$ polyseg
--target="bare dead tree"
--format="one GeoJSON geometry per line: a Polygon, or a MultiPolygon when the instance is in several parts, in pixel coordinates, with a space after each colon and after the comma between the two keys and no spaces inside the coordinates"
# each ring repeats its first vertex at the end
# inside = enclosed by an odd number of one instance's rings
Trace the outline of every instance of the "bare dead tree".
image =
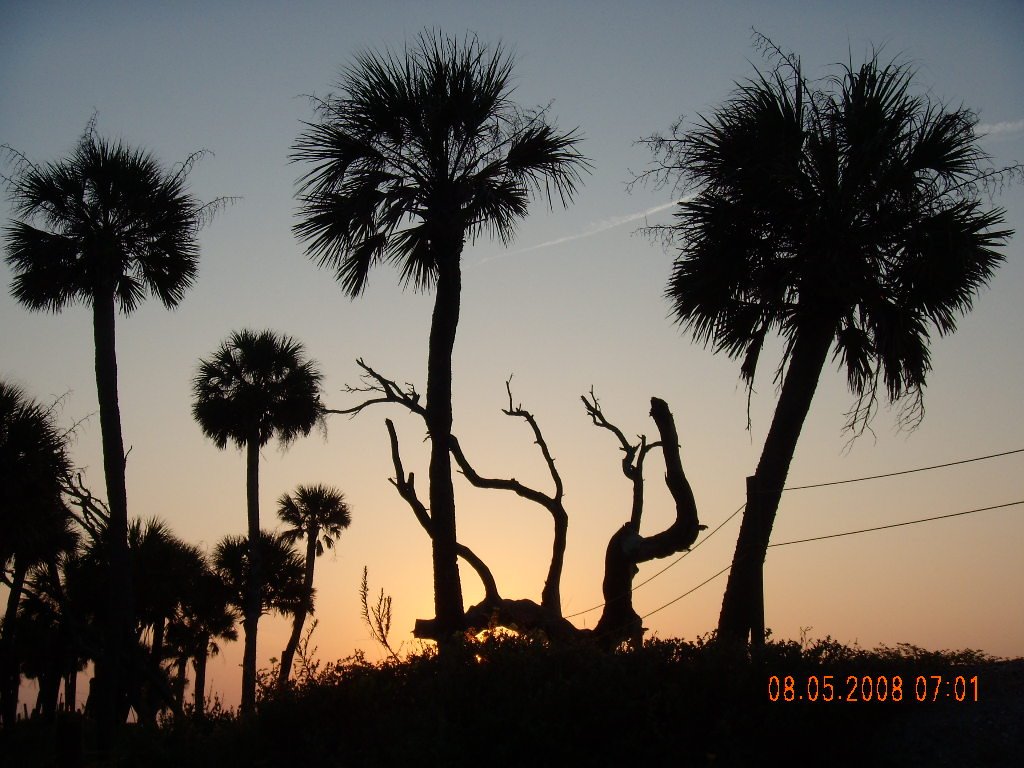
{"type": "MultiPolygon", "coordinates": [[[[633,486],[629,520],[611,537],[606,552],[603,589],[605,608],[595,630],[579,629],[561,615],[560,588],[569,519],[563,503],[564,485],[535,416],[513,400],[510,378],[506,383],[508,405],[502,412],[528,423],[554,485],[553,492],[546,493],[512,478],[482,476],[472,465],[455,434],[451,436],[451,453],[463,475],[474,487],[509,491],[548,510],[554,524],[552,555],[540,601],[502,598],[492,572],[478,555],[460,541],[457,554],[475,570],[485,589],[484,600],[466,610],[466,630],[478,630],[497,625],[528,631],[541,631],[553,641],[592,636],[604,647],[613,648],[624,642],[641,643],[644,629],[632,605],[632,583],[639,564],[689,549],[704,526],[700,525],[691,489],[682,468],[678,436],[673,417],[664,400],[651,399],[651,415],[659,431],[660,440],[650,443],[643,434],[632,444],[621,430],[606,417],[592,389],[581,401],[594,424],[614,434],[623,452],[622,471],[633,486]],[[643,510],[643,465],[648,452],[661,447],[666,463],[666,483],[675,502],[676,516],[671,526],[646,538],[640,532],[643,510]]],[[[362,385],[346,387],[346,392],[368,396],[361,403],[346,409],[325,412],[354,416],[374,404],[392,403],[422,417],[425,413],[414,385],[398,385],[359,359],[357,363],[363,370],[362,385]]],[[[386,418],[395,477],[390,480],[429,537],[434,535],[431,515],[416,493],[414,473],[404,470],[395,423],[386,418]]],[[[435,619],[420,619],[415,622],[414,636],[423,639],[439,639],[435,619]]]]}

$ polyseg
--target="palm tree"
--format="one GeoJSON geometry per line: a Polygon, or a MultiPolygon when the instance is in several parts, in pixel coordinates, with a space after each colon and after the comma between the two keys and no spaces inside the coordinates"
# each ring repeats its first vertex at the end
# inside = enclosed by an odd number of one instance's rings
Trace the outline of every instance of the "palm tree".
{"type": "Polygon", "coordinates": [[[136,639],[141,642],[146,631],[150,632],[149,657],[146,667],[148,674],[148,684],[144,686],[140,698],[142,709],[139,713],[140,720],[155,725],[158,711],[168,705],[180,707],[180,700],[174,700],[162,667],[163,662],[168,658],[165,640],[168,625],[175,620],[195,589],[195,583],[206,564],[202,552],[198,548],[179,539],[163,521],[153,518],[144,523],[136,518],[129,526],[129,541],[135,582],[137,586],[136,602],[137,606],[136,639]]]}
{"type": "Polygon", "coordinates": [[[460,309],[461,256],[465,243],[488,231],[507,244],[534,193],[568,204],[588,163],[576,148],[581,137],[574,131],[560,133],[547,120],[546,110],[524,111],[511,101],[512,58],[499,46],[490,49],[473,36],[463,40],[425,32],[400,55],[364,53],[342,75],[339,94],[317,102],[317,123],[309,123],[294,147],[293,159],[312,166],[299,181],[300,222],[293,229],[307,244],[307,254],[321,266],[332,268],[345,293],[354,298],[364,291],[370,269],[382,260],[400,265],[402,283],[436,291],[429,341],[425,417],[431,440],[429,486],[436,617],[443,637],[462,629],[463,605],[457,561],[455,510],[450,454],[452,418],[452,355],[460,309]]]}
{"type": "MultiPolygon", "coordinates": [[[[294,494],[283,494],[278,501],[278,516],[288,527],[281,536],[285,542],[294,543],[301,539],[306,538],[304,588],[312,596],[315,559],[334,546],[334,541],[351,522],[350,511],[341,492],[323,485],[297,487],[294,494]]],[[[288,680],[294,654],[300,640],[306,613],[303,608],[294,614],[292,633],[282,654],[279,676],[279,685],[283,686],[288,680]]]]}
{"type": "MultiPolygon", "coordinates": [[[[271,331],[255,332],[244,330],[232,334],[209,359],[202,360],[194,382],[193,414],[206,435],[222,450],[230,442],[246,450],[247,472],[246,496],[249,539],[255,544],[260,535],[258,487],[259,450],[275,436],[285,445],[308,432],[324,418],[319,389],[322,376],[314,362],[306,359],[302,344],[287,336],[279,336],[271,331]]],[[[245,647],[243,662],[242,711],[251,711],[255,704],[257,627],[261,611],[259,597],[264,570],[259,548],[254,545],[250,554],[252,575],[247,581],[249,592],[247,607],[242,606],[245,647]]]]}
{"type": "Polygon", "coordinates": [[[257,594],[259,616],[271,612],[294,616],[299,612],[310,612],[313,608],[313,592],[306,589],[304,582],[304,566],[302,558],[285,534],[274,534],[264,530],[259,532],[258,538],[227,535],[217,545],[214,552],[214,568],[226,587],[227,602],[236,607],[244,614],[249,609],[255,576],[253,552],[257,554],[263,570],[257,594]]]}
{"type": "Polygon", "coordinates": [[[688,134],[654,141],[664,168],[677,167],[697,194],[679,206],[675,228],[682,245],[666,292],[678,322],[699,341],[742,361],[741,376],[751,385],[764,339],[773,330],[785,339],[785,352],[776,374],[782,389],[756,471],[748,483],[748,500],[720,616],[719,633],[726,638],[763,641],[762,568],[770,533],[801,428],[830,352],[844,370],[856,400],[848,427],[863,430],[873,414],[879,386],[891,402],[910,403],[903,415],[913,427],[923,414],[920,398],[930,367],[929,341],[932,330],[949,335],[1004,257],[995,250],[1013,233],[995,227],[1004,221],[1002,209],[982,209],[978,187],[1001,172],[986,168],[988,158],[977,145],[975,114],[964,108],[953,110],[911,91],[912,71],[898,63],[881,64],[876,55],[856,69],[849,65],[822,85],[809,83],[800,75],[799,60],[789,55],[773,73],[740,85],[729,100],[688,134]]]}
{"type": "Polygon", "coordinates": [[[211,568],[204,556],[201,569],[190,578],[188,593],[180,605],[178,613],[167,626],[167,640],[177,667],[177,682],[176,686],[179,706],[183,706],[183,699],[187,662],[191,660],[195,671],[194,688],[194,712],[199,718],[205,714],[205,687],[207,659],[220,653],[218,640],[237,641],[236,623],[239,615],[230,603],[230,589],[223,580],[222,576],[211,568]]]}
{"type": "Polygon", "coordinates": [[[34,565],[45,562],[63,549],[73,547],[77,542],[70,527],[70,518],[61,500],[62,481],[70,471],[66,436],[56,426],[52,411],[28,397],[22,389],[6,381],[0,380],[0,568],[0,578],[9,588],[0,639],[0,722],[11,723],[15,719],[20,678],[15,653],[19,606],[27,574],[34,565]]]}
{"type": "Polygon", "coordinates": [[[57,311],[80,301],[92,307],[96,376],[106,488],[111,517],[108,533],[111,539],[110,620],[106,652],[96,673],[105,697],[106,726],[113,727],[114,702],[122,690],[122,671],[131,644],[132,596],[127,540],[128,518],[125,479],[125,455],[118,398],[115,323],[117,307],[128,316],[150,292],[168,308],[175,308],[195,279],[198,259],[197,231],[222,200],[204,206],[186,189],[187,175],[202,153],[195,154],[174,170],[165,170],[150,153],[97,137],[93,119],[69,158],[39,166],[7,147],[1,148],[18,160],[15,176],[6,179],[12,208],[20,218],[5,229],[6,262],[14,272],[12,295],[31,310],[57,311]]]}

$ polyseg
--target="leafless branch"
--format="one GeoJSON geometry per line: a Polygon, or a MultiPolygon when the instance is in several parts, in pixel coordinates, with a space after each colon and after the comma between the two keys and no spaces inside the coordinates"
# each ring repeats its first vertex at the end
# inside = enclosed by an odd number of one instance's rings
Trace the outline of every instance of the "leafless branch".
{"type": "Polygon", "coordinates": [[[648,445],[646,435],[638,435],[638,442],[634,444],[627,439],[621,429],[607,419],[592,386],[589,397],[582,395],[581,399],[589,416],[595,425],[611,432],[617,439],[624,454],[621,464],[622,472],[633,484],[633,494],[630,523],[638,533],[643,510],[643,464],[648,452],[662,445],[658,440],[648,445]]]}
{"type": "Polygon", "coordinates": [[[393,422],[386,418],[385,423],[389,434],[392,456],[396,476],[389,481],[396,487],[401,497],[405,500],[428,535],[433,538],[433,525],[425,505],[418,498],[414,484],[414,473],[405,474],[401,458],[397,434],[393,422]]]}
{"type": "MultiPolygon", "coordinates": [[[[406,475],[401,458],[397,433],[393,422],[389,419],[385,420],[389,436],[396,477],[390,480],[410,507],[419,522],[429,536],[433,539],[433,525],[426,507],[418,498],[414,483],[414,472],[406,475]]],[[[500,599],[493,574],[483,561],[468,547],[457,542],[456,551],[477,573],[483,583],[487,598],[500,599]]]]}
{"type": "Polygon", "coordinates": [[[80,472],[65,478],[62,489],[69,502],[68,510],[72,516],[90,536],[95,541],[100,541],[109,524],[110,516],[109,509],[105,503],[91,494],[84,484],[80,472]]]}
{"type": "Polygon", "coordinates": [[[470,483],[478,488],[508,490],[527,500],[543,506],[551,515],[554,523],[552,555],[542,594],[542,605],[561,616],[560,597],[560,583],[567,540],[568,515],[563,505],[564,487],[553,457],[534,415],[519,404],[514,404],[510,385],[511,377],[505,382],[509,406],[502,411],[506,415],[524,419],[532,429],[535,444],[539,447],[554,485],[554,492],[550,495],[525,485],[514,478],[494,478],[481,476],[469,462],[456,436],[452,435],[450,442],[450,451],[460,470],[470,483]]]}
{"type": "Polygon", "coordinates": [[[344,409],[326,409],[324,413],[331,414],[355,416],[369,406],[382,403],[396,403],[425,418],[426,414],[425,408],[420,404],[420,396],[412,384],[407,382],[403,387],[379,373],[360,358],[356,362],[364,372],[360,377],[362,384],[358,386],[346,385],[344,389],[346,393],[363,395],[367,394],[376,395],[352,407],[344,409]]]}

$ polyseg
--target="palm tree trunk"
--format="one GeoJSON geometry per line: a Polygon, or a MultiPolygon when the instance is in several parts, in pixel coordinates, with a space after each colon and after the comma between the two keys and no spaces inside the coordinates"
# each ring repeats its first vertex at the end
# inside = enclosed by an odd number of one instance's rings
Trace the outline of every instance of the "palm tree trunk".
{"type": "Polygon", "coordinates": [[[262,584],[262,554],[259,547],[260,535],[258,485],[259,453],[259,433],[254,433],[247,439],[247,507],[250,569],[243,622],[244,636],[244,648],[242,680],[241,712],[247,713],[255,710],[255,699],[257,647],[257,628],[261,610],[260,599],[262,584]]]}
{"type": "Polygon", "coordinates": [[[13,725],[17,716],[18,695],[20,686],[20,673],[15,651],[15,637],[17,618],[17,611],[27,570],[21,559],[16,556],[12,581],[8,596],[6,610],[0,638],[0,724],[13,725]]]}
{"type": "MultiPolygon", "coordinates": [[[[300,640],[303,627],[307,612],[304,605],[297,609],[293,621],[292,631],[285,649],[282,653],[278,684],[281,688],[286,684],[289,677],[294,655],[300,640]]],[[[307,539],[307,546],[304,579],[304,594],[308,602],[312,595],[313,582],[316,554],[316,547],[319,534],[319,526],[313,524],[306,533],[307,539]]]]}
{"type": "Polygon", "coordinates": [[[721,610],[718,628],[719,637],[737,643],[749,641],[756,647],[764,643],[763,616],[763,566],[772,527],[803,423],[807,415],[834,336],[834,328],[827,322],[821,322],[814,326],[810,325],[799,334],[794,345],[778,402],[755,474],[748,481],[748,496],[721,610]]]}
{"type": "Polygon", "coordinates": [[[77,685],[78,673],[77,669],[73,669],[64,676],[65,706],[66,711],[71,712],[77,711],[77,685]]]}
{"type": "Polygon", "coordinates": [[[115,302],[113,284],[105,290],[97,290],[93,298],[93,323],[95,354],[95,369],[100,418],[104,470],[110,519],[107,534],[109,565],[108,594],[108,623],[105,629],[106,648],[97,658],[96,681],[99,695],[98,729],[100,751],[108,750],[119,719],[120,703],[134,683],[133,666],[130,660],[133,595],[127,538],[128,526],[125,473],[125,458],[118,398],[117,371],[115,344],[115,302]]]}
{"type": "Polygon", "coordinates": [[[208,655],[209,637],[206,637],[203,648],[194,659],[195,680],[194,681],[194,705],[195,715],[200,718],[204,716],[205,710],[205,681],[208,655]]]}
{"type": "Polygon", "coordinates": [[[436,246],[439,253],[435,302],[429,339],[426,414],[426,422],[431,441],[431,452],[429,470],[429,492],[435,603],[438,636],[446,640],[461,629],[464,621],[464,609],[458,565],[454,492],[452,478],[450,447],[452,427],[452,358],[460,308],[462,239],[460,235],[436,246]]]}

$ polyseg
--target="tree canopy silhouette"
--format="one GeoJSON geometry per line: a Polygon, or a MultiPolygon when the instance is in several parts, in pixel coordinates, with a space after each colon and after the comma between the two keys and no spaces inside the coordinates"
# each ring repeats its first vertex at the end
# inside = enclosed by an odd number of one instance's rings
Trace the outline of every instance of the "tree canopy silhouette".
{"type": "Polygon", "coordinates": [[[1003,209],[984,207],[980,194],[986,182],[1003,179],[1006,172],[992,169],[975,133],[976,115],[967,108],[952,109],[913,89],[913,72],[905,63],[880,61],[877,53],[859,67],[848,65],[824,81],[807,81],[797,60],[761,37],[761,43],[777,61],[775,68],[737,86],[731,97],[692,129],[646,140],[656,155],[653,176],[693,195],[681,202],[670,232],[680,248],[666,293],[677,321],[700,342],[741,361],[741,376],[750,387],[767,334],[778,333],[786,344],[775,376],[782,386],[757,470],[748,483],[748,498],[720,618],[719,633],[731,637],[764,637],[760,579],[766,548],[788,470],[819,379],[831,353],[843,369],[856,400],[847,427],[862,431],[873,416],[880,388],[891,402],[904,402],[903,423],[914,427],[924,415],[920,397],[931,367],[929,344],[933,331],[949,335],[1004,257],[996,249],[1013,233],[1001,228],[1003,209]]]}
{"type": "Polygon", "coordinates": [[[429,489],[436,617],[443,637],[461,629],[464,612],[457,560],[455,508],[450,455],[452,420],[452,356],[460,309],[462,252],[466,242],[489,232],[507,244],[534,194],[569,203],[588,164],[578,150],[579,133],[557,131],[544,109],[526,110],[511,102],[513,60],[500,45],[488,47],[472,35],[462,39],[425,31],[400,54],[362,53],[342,73],[337,93],[315,102],[317,120],[308,124],[294,146],[293,159],[310,167],[299,180],[299,220],[293,231],[307,243],[307,254],[323,267],[332,268],[345,293],[353,298],[364,291],[370,268],[382,261],[398,265],[404,285],[436,290],[428,353],[426,420],[431,442],[429,489]]]}
{"type": "Polygon", "coordinates": [[[246,451],[247,472],[246,487],[248,532],[252,550],[248,556],[251,575],[247,577],[248,603],[243,607],[245,644],[243,664],[242,709],[249,712],[255,705],[256,677],[256,637],[261,608],[260,599],[261,581],[264,577],[260,550],[256,545],[260,535],[259,506],[259,449],[274,437],[286,443],[310,432],[322,419],[324,410],[320,398],[321,373],[314,362],[306,358],[302,344],[292,338],[266,330],[258,333],[245,330],[232,334],[210,358],[202,360],[193,384],[194,399],[193,414],[205,434],[221,449],[230,441],[246,451]]]}
{"type": "Polygon", "coordinates": [[[18,610],[26,577],[33,565],[46,560],[67,544],[72,537],[69,527],[69,517],[61,499],[62,485],[71,468],[67,450],[67,437],[56,426],[53,411],[32,399],[19,387],[0,379],[0,570],[0,578],[8,587],[7,603],[0,631],[0,722],[11,724],[16,718],[19,683],[19,670],[15,650],[18,625],[18,610]]]}
{"type": "MultiPolygon", "coordinates": [[[[335,541],[351,522],[351,513],[342,493],[334,488],[322,485],[299,485],[292,494],[285,493],[278,500],[278,517],[288,527],[281,535],[285,542],[294,544],[302,539],[306,540],[305,562],[303,583],[305,591],[311,596],[313,592],[313,583],[316,558],[334,546],[335,541]]],[[[283,686],[288,680],[294,655],[299,643],[307,610],[301,608],[294,613],[292,631],[281,657],[279,684],[283,686]]]]}

